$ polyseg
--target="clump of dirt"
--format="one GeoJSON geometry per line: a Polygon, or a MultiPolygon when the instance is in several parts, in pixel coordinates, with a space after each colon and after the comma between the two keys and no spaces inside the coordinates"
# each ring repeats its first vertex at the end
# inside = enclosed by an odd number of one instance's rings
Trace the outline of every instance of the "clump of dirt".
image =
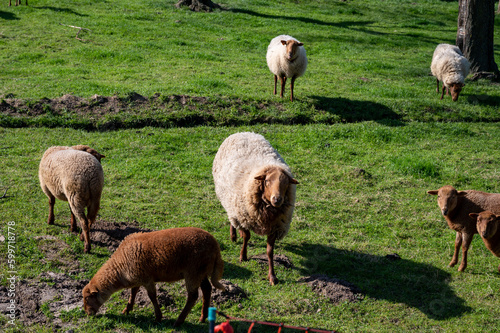
{"type": "Polygon", "coordinates": [[[337,304],[345,302],[356,302],[364,298],[364,295],[362,294],[360,289],[353,284],[339,279],[331,278],[326,275],[316,274],[299,279],[299,282],[305,282],[311,287],[313,291],[322,296],[329,298],[332,303],[337,304]]]}
{"type": "MultiPolygon", "coordinates": [[[[293,263],[291,261],[287,256],[283,255],[279,254],[281,255],[274,255],[274,264],[278,266],[282,266],[285,268],[289,269],[294,267],[293,263]]],[[[263,265],[268,265],[268,258],[266,253],[262,253],[264,254],[261,254],[250,257],[250,260],[254,260],[258,262],[263,265]]]]}
{"type": "Polygon", "coordinates": [[[237,285],[230,282],[226,280],[220,280],[219,282],[227,289],[223,291],[218,289],[212,288],[212,300],[214,304],[219,305],[229,302],[239,303],[243,299],[248,298],[246,294],[242,288],[237,285]]]}
{"type": "Polygon", "coordinates": [[[112,222],[108,222],[100,220],[95,223],[92,227],[90,231],[90,237],[92,244],[102,247],[107,247],[110,252],[114,252],[120,244],[125,237],[131,234],[139,232],[149,232],[153,230],[141,228],[137,223],[112,222]]]}
{"type": "MultiPolygon", "coordinates": [[[[71,275],[81,273],[81,269],[68,272],[68,274],[61,273],[47,272],[40,274],[38,278],[31,280],[22,280],[17,282],[15,299],[17,307],[16,312],[16,319],[24,325],[29,326],[35,324],[51,324],[55,329],[70,326],[72,324],[63,322],[60,318],[62,311],[68,311],[82,307],[82,290],[89,280],[76,280],[71,278],[71,275]]],[[[11,300],[7,296],[7,288],[0,285],[0,313],[7,314],[7,306],[11,300]]]]}

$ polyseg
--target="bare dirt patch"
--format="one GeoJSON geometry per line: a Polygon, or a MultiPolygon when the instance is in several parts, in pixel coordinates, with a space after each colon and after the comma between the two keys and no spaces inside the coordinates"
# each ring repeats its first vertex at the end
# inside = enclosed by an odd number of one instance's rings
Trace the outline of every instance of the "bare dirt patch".
{"type": "MultiPolygon", "coordinates": [[[[274,255],[274,264],[277,266],[281,266],[288,269],[295,267],[291,261],[286,255],[278,254],[279,255],[274,255]]],[[[264,253],[263,254],[255,255],[249,258],[250,260],[254,260],[258,262],[263,265],[268,265],[268,260],[267,255],[268,254],[264,253]]]]}
{"type": "Polygon", "coordinates": [[[212,299],[213,303],[217,305],[221,305],[227,303],[227,302],[238,303],[243,299],[248,298],[247,295],[241,287],[226,280],[220,280],[220,283],[227,289],[223,291],[213,288],[212,291],[212,299]]]}
{"type": "Polygon", "coordinates": [[[79,268],[79,262],[68,244],[62,240],[54,236],[48,235],[42,235],[34,238],[38,241],[38,247],[44,255],[44,258],[40,260],[44,263],[49,263],[53,266],[58,267],[64,267],[64,269],[69,271],[74,270],[79,268]]]}
{"type": "Polygon", "coordinates": [[[327,275],[315,274],[310,276],[299,279],[299,282],[307,283],[311,288],[311,289],[319,295],[329,298],[332,303],[337,304],[345,302],[356,302],[364,298],[364,297],[360,289],[353,284],[339,279],[331,278],[327,275]]]}
{"type": "Polygon", "coordinates": [[[92,244],[102,247],[107,247],[110,252],[114,252],[120,244],[125,237],[131,234],[139,232],[149,232],[153,230],[142,228],[137,224],[139,223],[110,222],[99,220],[92,227],[90,231],[90,237],[92,244]]]}

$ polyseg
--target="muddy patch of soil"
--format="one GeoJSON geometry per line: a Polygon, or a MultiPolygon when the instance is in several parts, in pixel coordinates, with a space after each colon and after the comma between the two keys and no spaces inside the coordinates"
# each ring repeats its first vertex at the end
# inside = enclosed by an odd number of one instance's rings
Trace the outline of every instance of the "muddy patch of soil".
{"type": "Polygon", "coordinates": [[[311,289],[319,295],[329,298],[332,303],[337,304],[345,302],[356,302],[364,298],[364,295],[362,294],[360,289],[353,284],[342,280],[328,277],[327,275],[316,274],[299,279],[299,282],[307,283],[311,288],[311,289]]]}
{"type": "Polygon", "coordinates": [[[112,222],[101,221],[97,221],[92,227],[90,231],[90,237],[92,244],[102,247],[107,247],[110,252],[114,252],[120,244],[125,237],[131,234],[139,232],[149,232],[153,230],[138,227],[140,226],[136,223],[112,222]]]}
{"type": "Polygon", "coordinates": [[[218,289],[212,288],[212,302],[217,305],[221,305],[228,302],[239,303],[243,299],[248,298],[246,294],[242,288],[237,285],[230,282],[226,280],[220,280],[220,283],[227,289],[223,291],[218,289]]]}
{"type": "MultiPolygon", "coordinates": [[[[282,266],[285,268],[290,269],[288,268],[293,268],[294,266],[290,259],[287,256],[279,254],[281,255],[274,255],[274,264],[277,266],[282,266]]],[[[249,258],[250,260],[254,260],[258,262],[263,265],[268,265],[268,260],[267,255],[268,254],[264,253],[262,254],[256,255],[249,258]]]]}
{"type": "MultiPolygon", "coordinates": [[[[45,272],[40,274],[38,278],[31,280],[22,280],[17,282],[16,287],[16,320],[26,326],[35,324],[50,325],[56,329],[65,327],[69,327],[73,324],[63,322],[60,318],[62,311],[69,311],[83,306],[81,293],[88,280],[75,280],[70,277],[81,272],[81,268],[64,274],[63,273],[45,272]]],[[[10,299],[8,298],[7,287],[0,286],[0,313],[7,315],[8,311],[7,307],[10,303],[10,299]]]]}
{"type": "Polygon", "coordinates": [[[44,263],[49,263],[53,266],[58,267],[64,267],[64,269],[69,271],[74,270],[79,268],[79,262],[76,257],[71,248],[67,243],[54,236],[48,235],[44,235],[35,237],[39,250],[44,254],[44,258],[40,259],[44,263]]]}

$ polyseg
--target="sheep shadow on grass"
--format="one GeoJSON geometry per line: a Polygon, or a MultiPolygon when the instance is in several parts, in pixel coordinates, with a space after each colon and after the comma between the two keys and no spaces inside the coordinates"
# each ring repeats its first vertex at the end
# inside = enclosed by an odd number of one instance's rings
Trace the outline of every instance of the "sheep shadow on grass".
{"type": "Polygon", "coordinates": [[[343,122],[375,121],[384,125],[397,126],[403,126],[400,115],[399,115],[385,105],[369,101],[359,101],[342,98],[333,98],[318,96],[311,96],[316,109],[322,111],[340,116],[343,122]]]}
{"type": "Polygon", "coordinates": [[[448,284],[451,278],[451,274],[428,264],[419,263],[399,257],[395,255],[381,256],[362,253],[353,251],[337,249],[333,247],[316,244],[303,244],[301,245],[288,245],[285,249],[303,257],[301,273],[307,275],[320,273],[347,281],[357,286],[364,295],[376,299],[384,299],[396,303],[402,303],[418,309],[428,317],[433,319],[440,320],[458,317],[471,310],[463,299],[459,298],[448,284]]]}

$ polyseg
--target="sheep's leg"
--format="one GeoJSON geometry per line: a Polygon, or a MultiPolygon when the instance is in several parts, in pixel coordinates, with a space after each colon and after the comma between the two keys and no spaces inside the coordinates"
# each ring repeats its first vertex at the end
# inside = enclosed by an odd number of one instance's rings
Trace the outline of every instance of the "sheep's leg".
{"type": "Polygon", "coordinates": [[[278,94],[277,93],[277,75],[274,75],[274,95],[278,94]]]}
{"type": "Polygon", "coordinates": [[[295,76],[291,78],[291,83],[290,90],[291,94],[290,96],[290,100],[293,101],[293,95],[294,87],[294,83],[296,78],[295,76]]]}
{"type": "Polygon", "coordinates": [[[158,303],[157,298],[156,287],[154,282],[146,284],[144,286],[147,291],[149,297],[154,308],[155,314],[155,318],[156,322],[161,322],[162,316],[161,310],[158,303]]]}
{"type": "Polygon", "coordinates": [[[280,97],[283,98],[284,88],[285,90],[286,80],[287,80],[286,76],[280,76],[281,84],[281,90],[280,97]]]}
{"type": "Polygon", "coordinates": [[[440,80],[436,79],[437,87],[436,92],[439,93],[439,81],[440,80]]]}
{"type": "Polygon", "coordinates": [[[182,324],[185,320],[187,316],[195,304],[197,300],[198,296],[198,287],[194,287],[186,281],[186,287],[188,291],[188,294],[186,304],[184,308],[174,324],[174,328],[182,324]]]}
{"type": "Polygon", "coordinates": [[[231,223],[230,228],[230,238],[232,242],[236,242],[237,238],[236,231],[236,229],[231,223]]]}
{"type": "Polygon", "coordinates": [[[49,209],[48,224],[53,226],[55,218],[54,215],[55,197],[53,196],[49,196],[49,209]]]}
{"type": "Polygon", "coordinates": [[[248,240],[249,242],[250,236],[250,232],[249,230],[241,229],[239,231],[241,236],[243,239],[243,243],[242,248],[240,254],[240,262],[244,261],[248,261],[247,252],[248,240]]]}
{"type": "Polygon", "coordinates": [[[460,232],[457,232],[456,235],[454,250],[453,256],[451,262],[449,263],[449,267],[454,267],[457,263],[458,262],[459,248],[461,247],[462,241],[462,236],[460,232]]]}
{"type": "Polygon", "coordinates": [[[100,200],[92,200],[90,204],[87,209],[87,218],[89,222],[89,230],[95,222],[99,208],[100,208],[99,201],[100,200]]]}
{"type": "Polygon", "coordinates": [[[459,267],[458,271],[462,272],[466,269],[467,265],[467,254],[468,250],[473,238],[473,234],[470,234],[462,233],[462,240],[463,238],[462,247],[462,253],[463,255],[461,264],[459,267]]]}
{"type": "Polygon", "coordinates": [[[446,88],[443,83],[441,98],[440,96],[440,98],[442,101],[445,91],[446,88]]]}
{"type": "Polygon", "coordinates": [[[81,202],[78,206],[72,201],[70,201],[70,208],[73,213],[78,220],[80,224],[82,231],[80,238],[81,241],[83,238],[84,244],[84,253],[90,253],[91,248],[89,230],[89,222],[85,214],[84,208],[78,209],[76,208],[78,207],[82,207],[81,202]]]}
{"type": "Polygon", "coordinates": [[[202,313],[200,318],[200,322],[205,322],[205,321],[208,316],[208,309],[210,305],[212,287],[208,279],[206,277],[202,280],[201,284],[201,288],[203,296],[203,298],[202,313]]]}
{"type": "MultiPolygon", "coordinates": [[[[75,233],[79,231],[78,230],[76,222],[76,218],[71,208],[71,205],[69,205],[71,217],[70,218],[70,231],[75,233]]],[[[83,238],[81,234],[79,239],[83,241],[83,238]]]]}
{"type": "Polygon", "coordinates": [[[134,287],[132,288],[131,289],[131,294],[126,307],[122,312],[123,314],[128,315],[131,310],[132,312],[135,301],[136,296],[138,291],[140,287],[134,287]]]}
{"type": "Polygon", "coordinates": [[[274,256],[273,258],[274,251],[274,247],[276,238],[276,234],[272,234],[267,237],[267,253],[269,270],[268,277],[269,281],[271,285],[275,285],[278,281],[275,274],[274,269],[274,256]]]}

